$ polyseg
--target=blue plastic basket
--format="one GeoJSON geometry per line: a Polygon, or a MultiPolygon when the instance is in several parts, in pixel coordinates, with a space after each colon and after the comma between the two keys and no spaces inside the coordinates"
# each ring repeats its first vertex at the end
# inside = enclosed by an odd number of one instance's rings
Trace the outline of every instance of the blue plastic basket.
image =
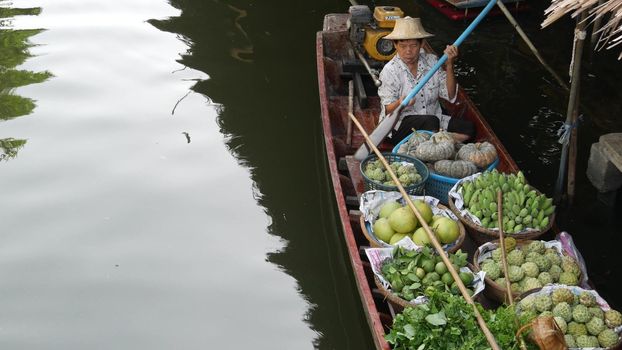
{"type": "MultiPolygon", "coordinates": [[[[383,153],[384,158],[390,163],[395,162],[405,162],[413,164],[416,170],[423,180],[409,186],[405,186],[404,188],[407,193],[413,195],[423,195],[425,185],[429,177],[429,170],[425,164],[419,160],[411,156],[393,153],[383,153]]],[[[363,178],[366,191],[371,190],[398,191],[397,186],[391,186],[385,185],[368,178],[364,171],[367,163],[377,160],[377,156],[373,153],[365,158],[360,164],[360,170],[363,178]]]]}
{"type": "MultiPolygon", "coordinates": [[[[460,179],[445,176],[429,171],[429,177],[425,184],[425,194],[439,199],[441,203],[448,205],[448,193],[451,189],[460,179]]],[[[409,135],[401,141],[393,148],[392,152],[397,154],[399,147],[410,139],[414,133],[409,135]]],[[[499,158],[497,157],[484,171],[490,171],[496,168],[499,163],[499,158]]],[[[432,132],[425,130],[419,130],[418,133],[432,134],[432,132]]]]}

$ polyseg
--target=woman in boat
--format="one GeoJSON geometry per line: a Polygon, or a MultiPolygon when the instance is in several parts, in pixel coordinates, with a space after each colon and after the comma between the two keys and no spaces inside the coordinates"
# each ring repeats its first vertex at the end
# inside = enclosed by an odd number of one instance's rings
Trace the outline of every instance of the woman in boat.
{"type": "MultiPolygon", "coordinates": [[[[475,128],[473,123],[464,119],[452,118],[442,113],[439,98],[443,98],[452,103],[456,101],[457,91],[457,85],[453,67],[458,51],[456,46],[448,45],[444,51],[448,58],[445,64],[445,70],[439,69],[426,84],[417,95],[412,98],[408,105],[401,110],[398,120],[388,138],[391,143],[396,144],[412,132],[412,129],[437,131],[441,128],[453,133],[456,140],[462,142],[475,137],[475,128]]],[[[393,40],[397,53],[385,66],[382,70],[379,77],[382,83],[378,91],[382,107],[381,120],[387,114],[393,112],[418,82],[436,63],[439,59],[434,55],[426,52],[422,47],[423,39],[433,36],[424,29],[419,18],[405,17],[397,20],[393,31],[383,39],[393,40]]]]}

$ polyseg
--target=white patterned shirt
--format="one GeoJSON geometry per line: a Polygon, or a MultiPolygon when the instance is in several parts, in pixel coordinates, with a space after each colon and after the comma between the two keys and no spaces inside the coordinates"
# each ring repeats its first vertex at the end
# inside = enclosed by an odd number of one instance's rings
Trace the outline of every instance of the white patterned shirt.
{"type": "MultiPolygon", "coordinates": [[[[384,118],[385,114],[385,106],[394,102],[403,96],[407,96],[415,86],[432,67],[437,63],[438,59],[435,55],[427,53],[421,48],[418,62],[417,77],[413,76],[410,70],[401,58],[396,54],[384,67],[379,76],[382,83],[378,90],[382,108],[380,119],[384,118]]],[[[397,123],[393,129],[398,128],[404,116],[411,115],[435,115],[439,118],[441,128],[446,129],[449,121],[450,117],[442,114],[439,98],[445,99],[452,103],[456,101],[457,92],[453,99],[449,99],[446,80],[446,72],[441,68],[436,72],[424,86],[417,95],[414,96],[415,101],[414,105],[404,107],[401,112],[397,123]]]]}

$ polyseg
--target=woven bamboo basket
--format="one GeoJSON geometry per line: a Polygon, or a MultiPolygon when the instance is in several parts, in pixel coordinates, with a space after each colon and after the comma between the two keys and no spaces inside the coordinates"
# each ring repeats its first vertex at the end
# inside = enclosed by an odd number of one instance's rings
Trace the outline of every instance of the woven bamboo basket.
{"type": "MultiPolygon", "coordinates": [[[[367,223],[362,215],[360,217],[360,226],[363,233],[372,248],[376,248],[391,247],[391,245],[383,242],[374,235],[373,231],[368,230],[367,223]]],[[[459,235],[457,240],[453,242],[451,246],[447,245],[443,245],[443,249],[449,253],[453,253],[460,249],[463,243],[466,236],[466,231],[464,226],[461,221],[458,221],[459,231],[459,235]]],[[[448,208],[438,203],[438,207],[444,210],[448,208]]]]}
{"type": "MultiPolygon", "coordinates": [[[[463,224],[467,226],[467,230],[472,239],[480,245],[487,242],[499,239],[499,232],[481,226],[474,222],[468,217],[462,215],[455,205],[453,198],[449,195],[448,203],[450,208],[463,224]]],[[[555,212],[553,212],[549,218],[549,223],[545,228],[538,230],[531,230],[520,233],[514,233],[510,234],[506,233],[506,236],[514,238],[518,240],[523,240],[536,239],[548,231],[552,226],[555,219],[555,212]]]]}
{"type": "MultiPolygon", "coordinates": [[[[486,287],[484,290],[484,294],[490,299],[494,300],[498,302],[507,304],[507,294],[505,286],[501,286],[495,282],[487,276],[485,278],[486,287]]],[[[481,270],[479,262],[479,249],[476,249],[474,255],[473,259],[473,263],[476,272],[481,270]]],[[[535,240],[516,240],[516,248],[521,247],[529,244],[535,240]]],[[[527,291],[522,294],[514,292],[512,293],[513,299],[517,300],[522,295],[532,291],[527,291]]],[[[498,247],[499,245],[499,240],[492,241],[498,247]]],[[[562,251],[563,255],[569,256],[565,251],[562,251]]],[[[582,278],[579,276],[579,280],[582,278]]]]}
{"type": "MultiPolygon", "coordinates": [[[[392,291],[386,289],[383,285],[378,276],[374,275],[374,281],[379,291],[385,298],[394,308],[396,312],[401,312],[404,308],[409,307],[413,307],[417,305],[410,302],[393,293],[392,291]]],[[[474,266],[469,263],[467,265],[475,274],[476,272],[474,266]]],[[[478,298],[481,293],[474,297],[474,300],[478,300],[478,298]]]]}

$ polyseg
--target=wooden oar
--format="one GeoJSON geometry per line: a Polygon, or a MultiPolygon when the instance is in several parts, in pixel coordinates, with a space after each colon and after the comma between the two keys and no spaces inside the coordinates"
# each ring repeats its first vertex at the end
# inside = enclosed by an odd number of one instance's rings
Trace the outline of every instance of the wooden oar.
{"type": "Polygon", "coordinates": [[[386,169],[402,195],[424,229],[430,241],[446,266],[457,285],[466,302],[472,306],[478,323],[488,342],[493,350],[501,350],[497,343],[493,335],[488,328],[483,318],[479,312],[473,300],[459,276],[457,271],[453,267],[445,252],[421,214],[412,201],[394,172],[386,160],[370,138],[363,127],[352,113],[349,113],[349,116],[361,133],[370,147],[386,169]]]}
{"type": "MultiPolygon", "coordinates": [[[[424,76],[404,99],[400,105],[391,113],[382,120],[369,136],[374,146],[378,145],[389,133],[393,128],[397,121],[401,110],[409,104],[411,99],[417,94],[436,72],[448,59],[448,55],[444,54],[438,61],[424,76]]],[[[494,6],[497,0],[489,0],[488,4],[484,7],[480,13],[458,38],[452,45],[458,47],[483,19],[494,6]]],[[[364,142],[353,156],[359,161],[363,160],[369,153],[368,149],[364,142]]]]}

